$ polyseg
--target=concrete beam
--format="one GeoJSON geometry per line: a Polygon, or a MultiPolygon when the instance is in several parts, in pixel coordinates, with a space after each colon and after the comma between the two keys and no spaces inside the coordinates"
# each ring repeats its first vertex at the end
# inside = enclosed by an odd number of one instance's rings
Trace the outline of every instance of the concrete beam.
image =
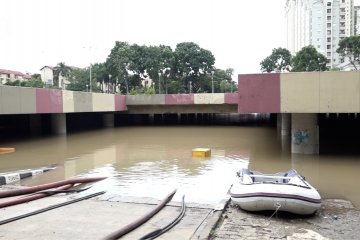
{"type": "Polygon", "coordinates": [[[67,133],[66,122],[66,114],[64,113],[55,113],[51,115],[51,128],[53,133],[58,134],[65,134],[67,133]]]}
{"type": "Polygon", "coordinates": [[[292,139],[291,146],[291,152],[301,154],[319,154],[319,136],[318,119],[318,115],[313,113],[303,113],[299,114],[291,114],[291,123],[292,127],[291,132],[292,139]]]}

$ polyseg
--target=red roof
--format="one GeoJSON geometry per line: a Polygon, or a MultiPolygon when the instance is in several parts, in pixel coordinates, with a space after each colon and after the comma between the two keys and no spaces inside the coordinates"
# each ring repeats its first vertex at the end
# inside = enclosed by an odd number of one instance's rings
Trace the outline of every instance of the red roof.
{"type": "Polygon", "coordinates": [[[0,74],[13,74],[18,76],[22,76],[23,78],[30,79],[31,77],[30,75],[21,73],[22,72],[9,70],[4,69],[0,69],[0,74]]]}

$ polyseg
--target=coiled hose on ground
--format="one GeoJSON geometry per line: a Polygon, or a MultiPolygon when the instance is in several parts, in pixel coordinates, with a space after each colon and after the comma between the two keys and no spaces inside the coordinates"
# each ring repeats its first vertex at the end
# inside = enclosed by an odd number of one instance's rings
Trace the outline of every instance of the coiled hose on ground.
{"type": "Polygon", "coordinates": [[[163,234],[172,228],[182,219],[185,214],[186,208],[184,199],[185,197],[185,195],[183,195],[182,200],[182,207],[180,213],[174,220],[164,227],[160,229],[154,230],[154,231],[147,234],[139,239],[140,240],[151,240],[156,238],[163,234]]]}

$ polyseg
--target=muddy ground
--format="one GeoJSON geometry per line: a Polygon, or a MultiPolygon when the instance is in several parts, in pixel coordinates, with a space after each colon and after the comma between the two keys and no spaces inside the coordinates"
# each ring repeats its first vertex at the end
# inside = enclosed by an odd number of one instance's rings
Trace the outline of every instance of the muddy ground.
{"type": "Polygon", "coordinates": [[[321,209],[313,215],[307,217],[288,214],[279,212],[273,215],[273,212],[252,213],[241,210],[237,205],[231,202],[229,203],[217,225],[208,238],[214,240],[249,239],[283,239],[289,240],[312,239],[340,239],[345,240],[356,239],[360,239],[360,211],[353,206],[349,201],[330,199],[324,200],[321,209]]]}

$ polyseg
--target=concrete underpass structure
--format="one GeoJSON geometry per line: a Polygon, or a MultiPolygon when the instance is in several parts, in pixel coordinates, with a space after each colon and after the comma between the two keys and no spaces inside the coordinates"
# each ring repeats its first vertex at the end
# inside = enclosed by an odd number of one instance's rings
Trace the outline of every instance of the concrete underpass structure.
{"type": "Polygon", "coordinates": [[[278,127],[279,133],[282,137],[283,145],[289,144],[292,153],[309,154],[319,154],[319,114],[325,114],[354,113],[360,113],[360,72],[338,72],[277,73],[261,74],[238,74],[238,93],[165,94],[151,95],[125,95],[66,91],[55,89],[41,89],[6,86],[0,86],[0,120],[2,115],[27,115],[31,133],[36,134],[43,127],[42,120],[44,115],[50,116],[50,127],[53,133],[65,134],[68,128],[67,119],[77,114],[85,114],[89,113],[98,114],[97,121],[102,122],[103,127],[114,127],[114,115],[119,114],[146,114],[154,121],[154,115],[173,114],[180,116],[187,113],[196,114],[231,113],[241,114],[256,113],[277,114],[278,127]]]}
{"type": "Polygon", "coordinates": [[[319,151],[319,132],[318,115],[322,113],[327,115],[332,114],[346,113],[355,115],[360,112],[360,72],[356,71],[350,72],[336,71],[338,72],[314,72],[292,73],[249,74],[238,75],[239,93],[238,113],[278,113],[278,129],[284,141],[290,138],[291,142],[291,152],[303,154],[317,154],[319,151]]]}

